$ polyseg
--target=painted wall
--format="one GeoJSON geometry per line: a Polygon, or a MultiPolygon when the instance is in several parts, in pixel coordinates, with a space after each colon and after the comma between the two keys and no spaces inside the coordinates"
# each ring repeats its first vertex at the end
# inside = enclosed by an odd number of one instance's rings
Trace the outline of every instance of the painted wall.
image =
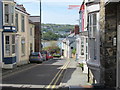
{"type": "Polygon", "coordinates": [[[16,10],[16,13],[18,13],[18,19],[19,17],[18,21],[18,25],[19,25],[17,34],[18,36],[17,45],[18,43],[17,47],[18,49],[16,53],[17,53],[16,57],[17,55],[17,64],[20,65],[25,64],[29,62],[29,52],[28,54],[29,50],[29,40],[28,33],[29,35],[28,31],[29,33],[29,24],[28,17],[30,17],[26,14],[18,10],[16,10]],[[21,27],[22,29],[21,24],[21,15],[24,15],[25,23],[25,32],[22,32],[21,27]],[[21,42],[22,38],[25,38],[25,55],[22,55],[22,51],[21,48],[22,50],[21,46],[21,42]]]}
{"type": "Polygon", "coordinates": [[[29,24],[28,36],[29,38],[29,56],[31,51],[30,48],[30,44],[32,44],[32,49],[33,53],[35,51],[34,48],[35,46],[34,43],[35,45],[34,40],[35,42],[34,38],[35,34],[34,36],[35,31],[34,33],[35,29],[35,25],[30,23],[29,24]],[[32,36],[31,33],[31,28],[32,30],[32,36]]]}

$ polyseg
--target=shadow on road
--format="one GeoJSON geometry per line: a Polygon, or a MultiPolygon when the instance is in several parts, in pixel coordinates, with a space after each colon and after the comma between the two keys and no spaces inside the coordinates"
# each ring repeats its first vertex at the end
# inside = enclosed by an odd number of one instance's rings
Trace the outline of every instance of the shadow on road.
{"type": "Polygon", "coordinates": [[[66,74],[61,83],[66,83],[70,80],[73,73],[76,69],[77,68],[68,68],[65,73],[66,74]]]}

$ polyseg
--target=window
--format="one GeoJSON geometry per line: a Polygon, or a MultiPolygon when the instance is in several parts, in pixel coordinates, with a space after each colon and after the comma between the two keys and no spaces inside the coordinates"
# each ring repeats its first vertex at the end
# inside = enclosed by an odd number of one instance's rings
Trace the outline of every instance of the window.
{"type": "Polygon", "coordinates": [[[98,59],[97,58],[97,55],[96,52],[97,54],[96,47],[97,49],[96,45],[97,47],[96,43],[97,45],[96,41],[96,37],[97,33],[96,35],[97,27],[97,18],[98,14],[97,16],[98,13],[90,13],[89,15],[89,19],[88,23],[89,21],[88,29],[89,33],[90,47],[90,58],[94,60],[98,59]]]}
{"type": "Polygon", "coordinates": [[[17,12],[15,16],[16,18],[16,28],[18,32],[18,25],[19,27],[18,22],[18,16],[17,12]]]}
{"type": "Polygon", "coordinates": [[[7,24],[14,24],[14,11],[15,9],[13,5],[11,4],[4,4],[4,13],[5,11],[4,16],[4,22],[7,24]]]}
{"type": "Polygon", "coordinates": [[[88,27],[89,31],[89,37],[93,38],[97,37],[94,35],[96,35],[97,25],[97,14],[95,13],[91,13],[93,14],[89,14],[89,29],[88,27]]]}
{"type": "Polygon", "coordinates": [[[12,54],[16,53],[15,52],[15,35],[12,35],[12,54]]]}
{"type": "Polygon", "coordinates": [[[13,25],[14,21],[14,6],[11,6],[11,22],[13,25]]]}
{"type": "Polygon", "coordinates": [[[22,14],[21,19],[21,31],[24,32],[25,32],[25,27],[24,16],[22,14]]]}
{"type": "Polygon", "coordinates": [[[32,37],[32,26],[30,29],[30,34],[32,37]]]}
{"type": "Polygon", "coordinates": [[[7,4],[4,5],[5,11],[5,23],[9,23],[9,5],[7,4]]]}
{"type": "Polygon", "coordinates": [[[84,39],[85,38],[81,37],[81,55],[84,55],[84,39]]]}
{"type": "Polygon", "coordinates": [[[80,31],[80,32],[84,31],[84,19],[83,14],[84,16],[84,11],[81,11],[79,17],[80,15],[80,22],[79,20],[80,29],[79,27],[80,31]]]}
{"type": "Polygon", "coordinates": [[[5,54],[6,56],[10,56],[10,36],[6,36],[5,39],[5,54]]]}
{"type": "Polygon", "coordinates": [[[5,56],[13,56],[11,55],[15,54],[15,35],[5,35],[5,56]]]}
{"type": "Polygon", "coordinates": [[[26,55],[25,54],[25,40],[24,37],[21,41],[21,48],[22,56],[26,55]]]}

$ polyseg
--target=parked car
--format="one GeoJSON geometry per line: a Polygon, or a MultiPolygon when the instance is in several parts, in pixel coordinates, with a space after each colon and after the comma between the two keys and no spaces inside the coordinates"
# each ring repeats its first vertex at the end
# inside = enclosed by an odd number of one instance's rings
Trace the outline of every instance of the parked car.
{"type": "Polygon", "coordinates": [[[30,60],[29,58],[30,63],[34,62],[38,63],[42,63],[43,62],[43,58],[40,52],[32,52],[30,55],[30,60]]]}
{"type": "Polygon", "coordinates": [[[41,55],[42,55],[44,61],[46,61],[46,52],[45,51],[41,51],[41,55]]]}
{"type": "Polygon", "coordinates": [[[48,55],[48,59],[53,59],[53,57],[49,52],[48,55]]]}
{"type": "Polygon", "coordinates": [[[53,59],[53,56],[47,51],[43,51],[44,55],[45,53],[46,59],[46,60],[53,59]]]}
{"type": "Polygon", "coordinates": [[[53,57],[58,58],[62,57],[61,56],[60,54],[53,54],[53,57]]]}

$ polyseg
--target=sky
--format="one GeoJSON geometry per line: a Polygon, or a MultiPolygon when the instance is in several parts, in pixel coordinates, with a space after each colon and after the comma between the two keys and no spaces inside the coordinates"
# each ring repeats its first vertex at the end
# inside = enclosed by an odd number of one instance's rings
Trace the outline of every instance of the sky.
{"type": "MultiPolygon", "coordinates": [[[[78,21],[79,17],[79,7],[77,8],[72,9],[68,9],[69,7],[69,5],[81,5],[81,4],[83,0],[41,0],[42,2],[42,23],[46,23],[59,24],[68,24],[75,25],[80,23],[78,21]]],[[[14,0],[19,4],[23,4],[27,11],[29,13],[33,16],[41,15],[40,14],[40,5],[39,0],[14,0]]]]}

